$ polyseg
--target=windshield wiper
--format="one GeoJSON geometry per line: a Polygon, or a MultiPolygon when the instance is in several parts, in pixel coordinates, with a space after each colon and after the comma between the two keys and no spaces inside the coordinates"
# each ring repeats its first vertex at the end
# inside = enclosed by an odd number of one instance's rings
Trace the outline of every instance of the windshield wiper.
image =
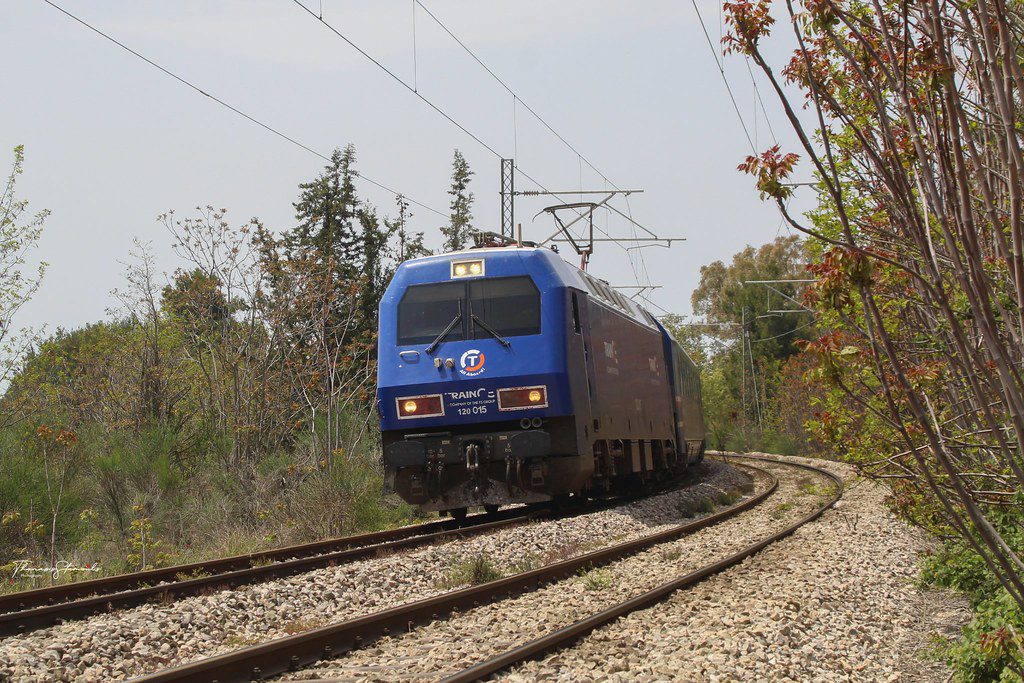
{"type": "Polygon", "coordinates": [[[462,312],[461,299],[458,300],[459,308],[459,312],[432,343],[425,350],[427,354],[432,354],[433,352],[441,342],[462,320],[463,313],[462,312]]]}
{"type": "Polygon", "coordinates": [[[471,320],[482,328],[497,340],[506,348],[510,348],[510,342],[504,338],[496,331],[476,315],[471,312],[471,320]]]}

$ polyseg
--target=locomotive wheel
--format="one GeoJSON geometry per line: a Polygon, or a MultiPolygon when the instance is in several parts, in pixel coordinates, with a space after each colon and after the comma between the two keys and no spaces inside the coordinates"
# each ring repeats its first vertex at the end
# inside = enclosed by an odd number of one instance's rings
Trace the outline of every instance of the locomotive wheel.
{"type": "Polygon", "coordinates": [[[568,506],[571,500],[570,494],[566,493],[562,493],[556,494],[552,497],[551,505],[553,510],[559,511],[568,506]]]}
{"type": "Polygon", "coordinates": [[[454,519],[459,520],[463,520],[467,517],[468,509],[467,507],[461,507],[448,510],[448,514],[454,519]]]}
{"type": "Polygon", "coordinates": [[[492,515],[497,513],[501,505],[495,504],[486,504],[483,506],[485,511],[488,515],[492,515]]]}

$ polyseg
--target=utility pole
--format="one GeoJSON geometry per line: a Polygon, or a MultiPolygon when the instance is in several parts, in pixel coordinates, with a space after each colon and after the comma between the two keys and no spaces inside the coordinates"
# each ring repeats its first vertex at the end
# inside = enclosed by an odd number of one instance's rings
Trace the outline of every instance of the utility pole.
{"type": "Polygon", "coordinates": [[[514,240],[514,199],[515,195],[514,182],[515,160],[502,158],[500,162],[501,179],[500,184],[501,212],[501,235],[509,241],[514,240]]]}
{"type": "MultiPolygon", "coordinates": [[[[765,308],[765,313],[757,318],[768,317],[775,317],[792,314],[814,313],[794,295],[788,294],[780,289],[784,285],[805,285],[817,281],[812,279],[773,279],[771,280],[747,280],[742,282],[742,286],[753,285],[764,287],[766,295],[765,308]],[[772,293],[783,300],[778,308],[773,308],[772,299],[772,293]],[[784,306],[787,301],[797,308],[788,308],[784,306]]],[[[751,381],[754,393],[755,415],[759,427],[763,429],[763,411],[757,385],[756,372],[750,337],[746,324],[746,307],[742,309],[743,331],[742,351],[744,355],[743,370],[744,413],[746,416],[746,367],[745,358],[749,353],[751,381]]]]}
{"type": "Polygon", "coordinates": [[[746,340],[747,336],[746,321],[746,306],[741,309],[740,347],[741,345],[741,404],[744,421],[746,421],[747,414],[746,381],[746,340]]]}

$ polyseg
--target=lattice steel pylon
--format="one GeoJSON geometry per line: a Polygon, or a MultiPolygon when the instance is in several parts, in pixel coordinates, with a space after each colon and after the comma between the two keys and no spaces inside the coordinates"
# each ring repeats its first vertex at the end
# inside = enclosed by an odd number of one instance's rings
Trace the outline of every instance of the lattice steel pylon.
{"type": "Polygon", "coordinates": [[[501,178],[501,235],[509,240],[513,240],[515,236],[514,231],[514,179],[515,159],[500,159],[501,178]]]}

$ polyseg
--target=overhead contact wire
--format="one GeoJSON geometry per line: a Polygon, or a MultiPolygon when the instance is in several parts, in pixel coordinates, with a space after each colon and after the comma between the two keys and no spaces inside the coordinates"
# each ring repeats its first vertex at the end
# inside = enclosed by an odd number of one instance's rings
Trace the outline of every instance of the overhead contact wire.
{"type": "MultiPolygon", "coordinates": [[[[100,29],[62,7],[51,0],[41,0],[71,19],[182,84],[272,134],[325,161],[330,161],[330,157],[314,149],[281,131],[245,112],[147,57],[100,29]]],[[[361,173],[355,172],[356,176],[370,184],[388,192],[396,197],[400,195],[413,204],[443,217],[448,215],[361,173]]]]}
{"type": "Polygon", "coordinates": [[[569,149],[573,152],[598,175],[616,189],[621,189],[604,174],[570,143],[526,102],[501,78],[486,64],[468,46],[419,0],[413,0],[441,28],[495,80],[510,94],[550,132],[569,149]]]}

